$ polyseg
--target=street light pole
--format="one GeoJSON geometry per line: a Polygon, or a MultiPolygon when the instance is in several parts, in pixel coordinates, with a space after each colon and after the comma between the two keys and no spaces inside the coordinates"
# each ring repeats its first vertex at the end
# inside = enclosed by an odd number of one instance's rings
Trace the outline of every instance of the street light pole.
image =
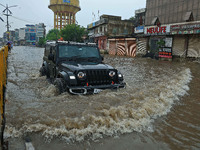
{"type": "Polygon", "coordinates": [[[9,6],[8,5],[4,6],[3,4],[0,4],[2,6],[5,8],[3,11],[4,14],[2,15],[5,15],[7,18],[7,26],[6,24],[7,30],[7,37],[9,42],[9,26],[10,28],[9,20],[9,16],[12,16],[12,13],[9,8],[13,7],[17,7],[17,5],[9,6]]]}

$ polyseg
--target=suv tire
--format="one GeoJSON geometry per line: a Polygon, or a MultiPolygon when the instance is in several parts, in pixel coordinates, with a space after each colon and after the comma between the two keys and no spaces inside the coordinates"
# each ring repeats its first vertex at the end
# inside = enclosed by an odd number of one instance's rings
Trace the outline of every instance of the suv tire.
{"type": "Polygon", "coordinates": [[[61,78],[56,78],[54,82],[54,86],[56,87],[56,94],[58,94],[58,95],[64,92],[64,86],[63,79],[61,78]]]}
{"type": "Polygon", "coordinates": [[[40,69],[40,76],[45,76],[46,74],[45,67],[43,65],[40,69]]]}

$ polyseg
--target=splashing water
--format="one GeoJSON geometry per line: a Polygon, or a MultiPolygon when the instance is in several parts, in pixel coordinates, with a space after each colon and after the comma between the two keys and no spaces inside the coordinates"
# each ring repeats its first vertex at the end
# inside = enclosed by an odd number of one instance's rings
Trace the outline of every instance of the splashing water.
{"type": "MultiPolygon", "coordinates": [[[[157,61],[138,58],[137,59],[120,57],[106,57],[105,59],[106,63],[113,65],[124,74],[127,87],[118,91],[114,91],[106,90],[97,95],[83,96],[75,96],[65,93],[55,97],[55,87],[47,82],[46,78],[37,76],[37,72],[41,63],[41,61],[34,65],[34,72],[32,68],[32,63],[30,60],[23,64],[15,65],[15,69],[10,68],[16,72],[11,74],[12,78],[17,74],[19,75],[15,77],[17,80],[15,85],[12,81],[8,83],[8,97],[11,99],[7,109],[7,124],[5,134],[7,138],[12,137],[20,137],[27,133],[39,132],[47,139],[58,137],[67,141],[67,142],[76,141],[82,141],[88,139],[96,140],[105,136],[117,136],[125,133],[149,131],[153,131],[153,123],[156,118],[161,117],[168,114],[176,101],[186,94],[189,89],[188,85],[192,79],[191,71],[189,69],[177,64],[165,63],[160,63],[157,61]],[[31,75],[24,76],[27,74],[31,71],[31,75]],[[27,68],[24,70],[18,68],[20,68],[27,68]],[[22,66],[26,63],[26,67],[22,66]],[[18,90],[14,90],[17,86],[18,90]]],[[[15,61],[16,57],[12,55],[10,59],[12,59],[12,63],[18,63],[15,61]]],[[[41,56],[37,59],[40,60],[41,56]]]]}

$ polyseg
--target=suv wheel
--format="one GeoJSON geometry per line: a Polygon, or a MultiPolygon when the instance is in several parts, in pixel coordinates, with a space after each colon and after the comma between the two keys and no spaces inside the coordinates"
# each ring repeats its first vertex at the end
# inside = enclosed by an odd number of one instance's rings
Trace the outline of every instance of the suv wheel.
{"type": "Polygon", "coordinates": [[[54,84],[56,88],[56,94],[58,94],[58,95],[64,92],[64,86],[63,79],[59,78],[56,78],[54,82],[54,84]]]}
{"type": "Polygon", "coordinates": [[[44,67],[43,65],[40,69],[40,76],[45,76],[46,72],[44,67]]]}

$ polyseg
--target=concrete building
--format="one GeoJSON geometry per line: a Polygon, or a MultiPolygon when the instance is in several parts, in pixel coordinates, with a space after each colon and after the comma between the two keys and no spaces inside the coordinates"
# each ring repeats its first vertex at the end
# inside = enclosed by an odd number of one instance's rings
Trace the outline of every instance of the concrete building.
{"type": "Polygon", "coordinates": [[[18,40],[19,42],[19,29],[15,29],[15,36],[14,41],[13,41],[15,45],[19,45],[18,40]]]}
{"type": "Polygon", "coordinates": [[[0,37],[0,47],[3,46],[3,38],[0,37]]]}
{"type": "Polygon", "coordinates": [[[198,0],[147,0],[146,3],[146,10],[147,8],[146,15],[145,24],[148,25],[152,25],[152,22],[156,17],[159,18],[160,23],[163,24],[169,24],[185,22],[190,21],[199,21],[200,19],[200,1],[198,0]]]}
{"type": "Polygon", "coordinates": [[[46,25],[45,27],[44,23],[40,23],[35,25],[36,27],[36,42],[39,42],[40,38],[44,38],[46,34],[46,28],[45,30],[46,25]]]}
{"type": "Polygon", "coordinates": [[[141,26],[144,26],[145,24],[146,10],[146,8],[142,8],[142,9],[135,10],[135,25],[134,23],[135,27],[141,26]]]}
{"type": "Polygon", "coordinates": [[[3,35],[3,43],[6,44],[8,40],[8,36],[7,32],[4,32],[3,35]]]}
{"type": "Polygon", "coordinates": [[[9,41],[14,41],[15,37],[15,31],[12,31],[12,30],[8,32],[4,32],[3,35],[3,41],[5,44],[9,41]],[[9,39],[9,40],[8,41],[8,39],[9,39]]]}
{"type": "Polygon", "coordinates": [[[147,0],[146,5],[146,12],[145,23],[144,36],[146,40],[144,42],[144,46],[146,43],[146,49],[153,55],[158,58],[166,58],[171,59],[174,57],[186,57],[199,58],[200,56],[200,16],[200,1],[198,0],[147,0]]]}
{"type": "Polygon", "coordinates": [[[146,53],[146,38],[143,38],[144,34],[145,21],[146,13],[146,8],[142,8],[142,9],[135,10],[135,28],[134,32],[136,36],[137,34],[137,53],[135,54],[140,55],[145,55],[146,53]]]}
{"type": "Polygon", "coordinates": [[[96,22],[89,24],[87,28],[89,32],[89,39],[91,42],[95,42],[98,43],[99,48],[104,50],[108,49],[109,45],[108,39],[111,38],[119,38],[119,37],[123,38],[127,37],[131,37],[133,33],[133,22],[129,20],[122,20],[120,16],[105,15],[101,15],[103,16],[100,16],[100,20],[96,22]]]}
{"type": "Polygon", "coordinates": [[[36,43],[36,26],[34,25],[28,25],[27,23],[25,30],[25,35],[26,45],[35,45],[36,43]]]}
{"type": "Polygon", "coordinates": [[[25,45],[25,28],[20,28],[19,31],[19,45],[25,45]]]}

